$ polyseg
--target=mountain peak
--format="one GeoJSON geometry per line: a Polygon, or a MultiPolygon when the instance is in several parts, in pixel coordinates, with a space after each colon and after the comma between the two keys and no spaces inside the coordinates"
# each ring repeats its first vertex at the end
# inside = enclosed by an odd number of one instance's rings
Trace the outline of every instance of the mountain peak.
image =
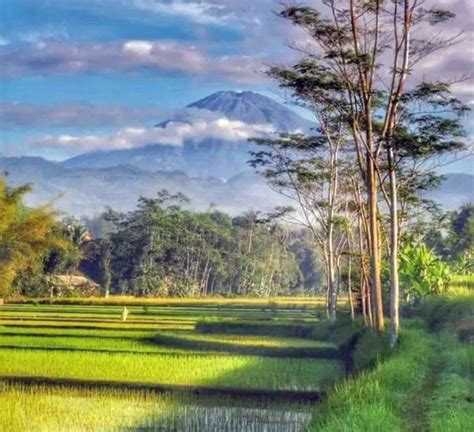
{"type": "Polygon", "coordinates": [[[191,108],[204,109],[209,111],[221,113],[229,119],[236,120],[251,124],[271,124],[281,131],[291,132],[297,130],[307,130],[310,126],[310,122],[302,118],[293,111],[280,103],[264,95],[250,91],[219,91],[188,105],[187,108],[191,108]]]}

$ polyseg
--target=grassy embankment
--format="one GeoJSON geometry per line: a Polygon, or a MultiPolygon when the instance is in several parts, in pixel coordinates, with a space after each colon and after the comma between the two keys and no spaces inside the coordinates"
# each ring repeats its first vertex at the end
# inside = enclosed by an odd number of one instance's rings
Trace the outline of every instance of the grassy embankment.
{"type": "Polygon", "coordinates": [[[379,360],[373,369],[363,371],[352,378],[338,384],[315,413],[310,430],[319,431],[405,431],[464,432],[471,429],[474,422],[473,391],[474,349],[472,342],[474,331],[474,292],[457,284],[450,292],[424,301],[416,312],[416,317],[404,319],[400,342],[395,352],[389,355],[386,348],[379,351],[373,349],[380,340],[368,332],[362,337],[354,354],[356,367],[366,366],[378,356],[379,360]]]}

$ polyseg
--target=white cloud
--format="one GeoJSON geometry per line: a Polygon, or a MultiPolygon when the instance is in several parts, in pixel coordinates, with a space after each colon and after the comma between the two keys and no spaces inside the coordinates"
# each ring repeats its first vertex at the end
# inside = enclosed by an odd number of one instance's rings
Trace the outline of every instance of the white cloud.
{"type": "Polygon", "coordinates": [[[49,135],[34,139],[29,142],[29,147],[37,147],[64,150],[77,153],[85,151],[98,150],[125,149],[139,147],[150,144],[159,144],[177,146],[181,146],[187,141],[199,142],[206,138],[211,138],[234,142],[247,140],[253,137],[261,137],[275,132],[274,126],[267,124],[247,124],[243,122],[222,117],[196,120],[192,122],[172,121],[167,123],[165,127],[144,128],[132,127],[123,128],[112,134],[104,136],[89,135],[85,136],[61,135],[57,136],[49,135]]]}
{"type": "Polygon", "coordinates": [[[188,75],[198,75],[217,76],[242,82],[251,82],[260,81],[265,77],[261,74],[262,64],[262,59],[254,57],[236,56],[212,57],[202,50],[192,45],[187,45],[173,42],[138,40],[131,40],[121,43],[81,43],[47,42],[26,47],[0,47],[0,74],[16,77],[24,75],[74,74],[92,72],[104,73],[113,72],[131,72],[145,69],[160,72],[182,73],[188,75]]]}
{"type": "Polygon", "coordinates": [[[148,41],[128,41],[123,44],[123,49],[125,52],[129,52],[137,55],[144,56],[150,55],[153,49],[153,43],[152,43],[148,41]]]}
{"type": "Polygon", "coordinates": [[[16,39],[22,42],[34,44],[41,44],[47,41],[63,41],[69,39],[69,34],[65,27],[48,25],[47,26],[34,30],[23,32],[16,34],[16,39]]]}
{"type": "Polygon", "coordinates": [[[137,9],[158,14],[178,16],[200,24],[223,24],[233,15],[229,13],[225,13],[225,6],[205,1],[201,1],[197,2],[193,1],[173,0],[165,2],[161,0],[132,0],[132,4],[137,9]]]}
{"type": "Polygon", "coordinates": [[[73,102],[50,105],[44,105],[15,102],[0,102],[0,124],[3,128],[12,127],[66,127],[117,126],[135,124],[146,122],[155,122],[164,115],[169,115],[169,111],[153,107],[144,106],[140,107],[135,107],[116,105],[94,105],[82,102],[73,102]]]}

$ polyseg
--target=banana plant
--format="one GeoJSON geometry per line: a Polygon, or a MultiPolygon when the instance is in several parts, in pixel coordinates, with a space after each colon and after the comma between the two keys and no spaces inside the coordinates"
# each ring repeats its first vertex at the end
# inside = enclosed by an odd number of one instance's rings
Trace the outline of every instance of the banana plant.
{"type": "Polygon", "coordinates": [[[430,249],[425,244],[413,243],[407,243],[401,248],[400,257],[400,279],[404,297],[407,302],[417,301],[421,298],[431,294],[439,293],[447,289],[451,276],[451,271],[449,265],[438,259],[430,249]]]}

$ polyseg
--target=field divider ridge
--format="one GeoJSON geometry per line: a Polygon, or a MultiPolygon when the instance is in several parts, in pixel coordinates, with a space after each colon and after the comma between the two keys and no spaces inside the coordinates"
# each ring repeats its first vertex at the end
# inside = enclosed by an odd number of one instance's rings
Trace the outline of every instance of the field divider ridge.
{"type": "Polygon", "coordinates": [[[56,378],[37,376],[1,376],[0,381],[9,384],[60,386],[72,386],[81,388],[108,389],[147,391],[161,393],[172,393],[191,394],[197,396],[207,396],[238,397],[262,399],[271,399],[272,401],[315,402],[319,402],[324,396],[325,392],[321,391],[270,390],[268,389],[248,389],[224,387],[173,385],[153,384],[137,382],[126,382],[102,380],[96,380],[92,381],[80,379],[68,378],[56,378]]]}

